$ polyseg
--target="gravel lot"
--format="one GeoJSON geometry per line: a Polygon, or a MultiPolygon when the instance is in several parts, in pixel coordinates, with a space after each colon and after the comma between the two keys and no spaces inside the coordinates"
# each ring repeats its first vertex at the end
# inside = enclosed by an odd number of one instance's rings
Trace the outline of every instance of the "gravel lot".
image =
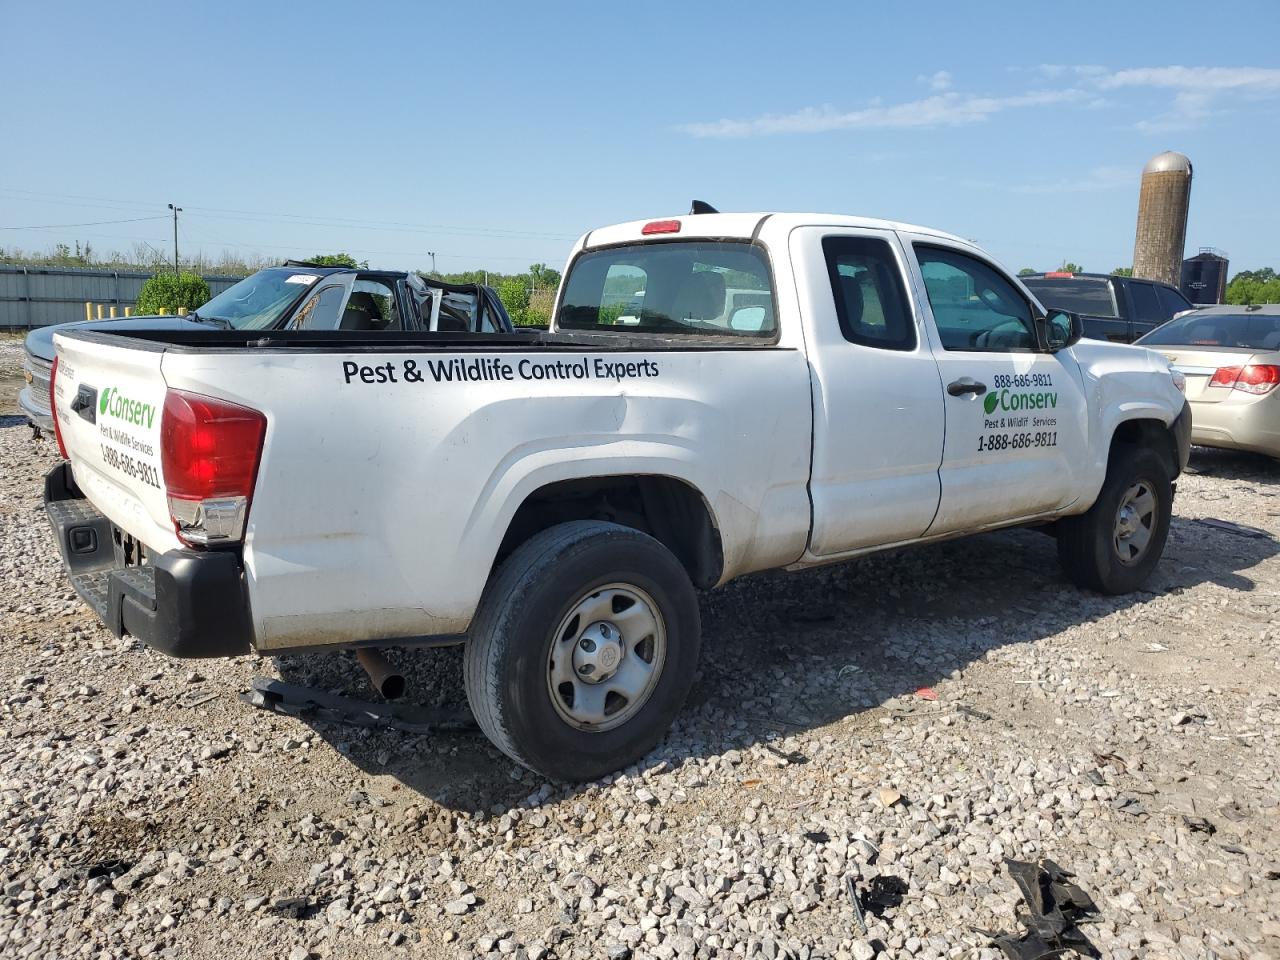
{"type": "MultiPolygon", "coordinates": [[[[799,575],[753,576],[704,598],[704,667],[678,727],[642,767],[585,787],[553,786],[510,764],[475,731],[423,737],[266,714],[237,700],[255,675],[276,675],[362,697],[374,696],[349,655],[193,663],[170,660],[103,630],[67,587],[40,506],[41,478],[56,456],[16,415],[20,341],[0,340],[0,957],[44,957],[551,957],[974,957],[1002,956],[977,929],[1016,932],[1018,896],[1002,860],[1049,857],[1075,872],[1102,912],[1086,933],[1108,958],[1280,958],[1280,466],[1258,458],[1198,450],[1179,488],[1169,549],[1147,592],[1113,600],[1081,593],[1059,575],[1051,539],[1031,531],[1003,533],[799,575]],[[847,880],[866,904],[866,933],[858,928],[847,880]],[[1259,536],[1202,522],[1213,517],[1270,532],[1259,536]]],[[[458,703],[462,698],[458,651],[394,651],[421,703],[458,703]]]]}

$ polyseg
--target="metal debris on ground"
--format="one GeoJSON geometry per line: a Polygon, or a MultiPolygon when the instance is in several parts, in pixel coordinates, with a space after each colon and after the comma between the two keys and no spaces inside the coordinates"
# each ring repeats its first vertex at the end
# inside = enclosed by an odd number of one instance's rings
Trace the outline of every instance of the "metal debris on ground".
{"type": "Polygon", "coordinates": [[[1264,539],[1269,540],[1273,539],[1272,535],[1267,531],[1259,528],[1215,518],[1195,518],[1191,522],[1223,531],[1238,536],[1254,539],[1264,539]]]}
{"type": "Polygon", "coordinates": [[[465,707],[429,707],[407,704],[372,703],[330,693],[326,691],[265,677],[256,677],[252,682],[251,689],[240,694],[240,699],[261,709],[287,715],[364,727],[384,727],[419,734],[466,730],[475,726],[474,719],[465,707]]]}
{"type": "Polygon", "coordinates": [[[1057,957],[1071,951],[1094,959],[1102,955],[1078,927],[1079,923],[1094,922],[1099,912],[1091,898],[1077,885],[1068,881],[1075,875],[1045,857],[1036,863],[1006,859],[1005,863],[1011,877],[1017,885],[1029,912],[1018,911],[1018,920],[1027,930],[1021,935],[1003,934],[982,930],[975,931],[987,937],[1012,960],[1036,960],[1047,957],[1057,957]]]}
{"type": "Polygon", "coordinates": [[[860,903],[855,880],[853,876],[846,876],[845,880],[846,888],[853,911],[856,923],[862,935],[867,936],[868,930],[860,903]]]}
{"type": "Polygon", "coordinates": [[[1201,832],[1207,835],[1211,835],[1215,833],[1216,829],[1215,825],[1204,817],[1195,817],[1184,815],[1182,818],[1185,825],[1193,832],[1201,832]]]}

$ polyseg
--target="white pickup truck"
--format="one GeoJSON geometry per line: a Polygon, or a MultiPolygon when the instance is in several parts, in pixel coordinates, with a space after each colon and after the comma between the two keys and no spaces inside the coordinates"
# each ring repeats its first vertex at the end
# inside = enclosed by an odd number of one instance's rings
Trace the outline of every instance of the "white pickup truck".
{"type": "Polygon", "coordinates": [[[70,332],[57,336],[53,396],[63,462],[46,479],[47,510],[75,587],[117,634],[126,632],[173,656],[200,657],[466,641],[465,686],[479,725],[508,756],[555,779],[586,780],[632,763],[656,744],[680,708],[696,672],[701,627],[695,592],[760,569],[813,567],[876,551],[1017,525],[1048,525],[1067,575],[1080,586],[1114,594],[1138,588],[1159,560],[1168,530],[1174,481],[1187,461],[1190,419],[1177,374],[1153,351],[1080,339],[1078,317],[1045,311],[1017,280],[972,244],[932,229],[836,215],[706,213],[595,229],[573,247],[549,332],[425,338],[419,334],[197,331],[70,332]]]}

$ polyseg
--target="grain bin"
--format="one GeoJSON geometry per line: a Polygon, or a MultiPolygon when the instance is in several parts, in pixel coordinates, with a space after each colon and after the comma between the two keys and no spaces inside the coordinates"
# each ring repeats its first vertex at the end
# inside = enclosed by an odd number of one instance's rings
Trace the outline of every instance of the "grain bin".
{"type": "Polygon", "coordinates": [[[1184,154],[1169,151],[1162,153],[1151,159],[1144,168],[1141,183],[1132,275],[1178,286],[1181,276],[1192,175],[1192,164],[1184,154]]]}

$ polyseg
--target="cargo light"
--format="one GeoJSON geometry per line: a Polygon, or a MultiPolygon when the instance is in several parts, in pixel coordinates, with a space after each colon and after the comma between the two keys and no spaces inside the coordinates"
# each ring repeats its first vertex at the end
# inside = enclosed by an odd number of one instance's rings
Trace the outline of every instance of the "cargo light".
{"type": "Polygon", "coordinates": [[[644,225],[641,231],[642,235],[647,235],[677,233],[681,230],[681,221],[672,219],[674,220],[662,220],[650,222],[644,225]]]}
{"type": "Polygon", "coordinates": [[[265,436],[266,420],[263,413],[243,406],[179,390],[171,390],[166,393],[161,423],[161,461],[170,515],[179,538],[189,546],[203,547],[238,542],[243,537],[265,436]]]}
{"type": "Polygon", "coordinates": [[[56,443],[61,458],[65,460],[69,458],[61,432],[58,414],[56,388],[56,379],[58,368],[58,357],[55,355],[50,374],[49,387],[50,406],[56,443]]]}
{"type": "Polygon", "coordinates": [[[1221,367],[1216,370],[1210,381],[1210,385],[1228,387],[1256,395],[1263,395],[1268,393],[1280,383],[1280,366],[1265,364],[1252,364],[1241,367],[1221,367]]]}

